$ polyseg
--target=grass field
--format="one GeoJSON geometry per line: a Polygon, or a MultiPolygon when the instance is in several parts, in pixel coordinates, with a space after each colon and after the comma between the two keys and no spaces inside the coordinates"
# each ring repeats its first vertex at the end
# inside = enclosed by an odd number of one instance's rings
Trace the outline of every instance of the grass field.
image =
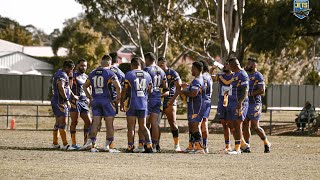
{"type": "MultiPolygon", "coordinates": [[[[263,146],[261,140],[255,135],[251,139],[252,153],[248,154],[235,155],[235,156],[223,154],[222,149],[224,145],[222,134],[210,134],[209,138],[210,154],[198,155],[200,154],[188,154],[176,153],[172,151],[172,137],[170,133],[162,133],[161,145],[163,150],[162,153],[152,154],[128,154],[124,153],[112,154],[105,152],[94,153],[81,151],[75,152],[56,150],[51,149],[50,146],[52,135],[52,131],[32,131],[10,130],[0,130],[0,179],[97,179],[201,179],[309,179],[319,179],[320,157],[320,145],[319,137],[274,136],[270,136],[269,139],[272,143],[272,151],[268,154],[263,153],[263,146]]],[[[123,151],[126,146],[126,130],[119,130],[115,132],[116,146],[123,151]]],[[[182,148],[186,148],[187,144],[187,134],[181,132],[181,144],[182,148]]],[[[98,146],[103,147],[105,131],[98,134],[98,146]]],[[[79,144],[83,142],[82,132],[77,132],[79,144]]]]}

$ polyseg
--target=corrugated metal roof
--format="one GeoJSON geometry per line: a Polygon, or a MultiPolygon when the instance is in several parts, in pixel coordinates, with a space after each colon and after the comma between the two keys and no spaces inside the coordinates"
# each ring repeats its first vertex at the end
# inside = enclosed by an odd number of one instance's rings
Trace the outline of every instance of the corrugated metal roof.
{"type": "MultiPolygon", "coordinates": [[[[52,48],[49,46],[25,46],[23,50],[23,53],[33,56],[42,57],[53,57],[54,55],[52,48]]],[[[59,48],[58,52],[57,53],[58,56],[67,56],[68,54],[68,50],[65,48],[59,48]]]]}
{"type": "MultiPolygon", "coordinates": [[[[24,46],[7,41],[0,39],[0,56],[2,56],[2,53],[13,52],[23,52],[23,53],[31,56],[42,57],[53,57],[54,55],[51,47],[49,46],[24,46]]],[[[68,49],[64,48],[59,48],[57,54],[57,56],[67,56],[68,54],[68,49]]]]}
{"type": "Polygon", "coordinates": [[[0,57],[0,67],[4,67],[0,69],[0,74],[6,74],[11,72],[9,71],[18,71],[24,73],[34,70],[36,70],[43,74],[47,74],[53,69],[53,65],[31,57],[23,53],[19,52],[15,52],[15,53],[8,54],[1,56],[0,57]]]}
{"type": "Polygon", "coordinates": [[[14,52],[18,51],[22,52],[23,50],[23,46],[18,44],[17,44],[7,41],[0,39],[0,51],[3,52],[14,52]]]}

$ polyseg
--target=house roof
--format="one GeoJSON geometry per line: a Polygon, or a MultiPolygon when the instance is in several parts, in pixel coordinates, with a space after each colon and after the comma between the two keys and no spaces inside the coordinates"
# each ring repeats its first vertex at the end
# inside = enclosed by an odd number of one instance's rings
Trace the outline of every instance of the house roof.
{"type": "Polygon", "coordinates": [[[41,60],[36,59],[32,57],[21,52],[13,52],[9,53],[0,55],[0,74],[12,74],[10,73],[19,74],[28,74],[33,73],[38,75],[43,74],[50,74],[49,72],[53,69],[53,65],[50,64],[41,60]]]}
{"type": "MultiPolygon", "coordinates": [[[[25,46],[23,50],[23,53],[33,56],[40,57],[53,57],[54,55],[52,48],[49,46],[25,46]]],[[[59,48],[58,53],[57,51],[57,56],[67,56],[68,54],[68,50],[65,48],[59,48]]]]}
{"type": "MultiPolygon", "coordinates": [[[[41,57],[53,57],[54,55],[52,48],[49,46],[24,46],[7,41],[0,39],[0,55],[1,57],[2,53],[13,52],[21,52],[28,55],[32,56],[41,57]]],[[[59,48],[58,53],[57,51],[57,56],[67,56],[68,54],[68,49],[64,48],[59,48]]]]}

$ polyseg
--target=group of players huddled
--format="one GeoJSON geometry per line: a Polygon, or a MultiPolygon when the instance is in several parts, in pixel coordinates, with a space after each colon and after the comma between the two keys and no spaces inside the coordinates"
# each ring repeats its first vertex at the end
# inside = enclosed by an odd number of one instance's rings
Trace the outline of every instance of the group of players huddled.
{"type": "Polygon", "coordinates": [[[96,141],[97,134],[101,127],[101,119],[104,118],[106,129],[106,143],[103,150],[112,153],[121,152],[115,148],[114,137],[114,118],[118,112],[119,106],[121,111],[126,112],[128,145],[126,153],[140,152],[149,153],[160,152],[160,131],[159,122],[161,118],[161,113],[166,115],[171,128],[174,144],[174,151],[201,154],[209,153],[208,144],[208,120],[211,108],[212,83],[216,80],[220,85],[218,106],[217,113],[224,130],[225,145],[224,152],[228,154],[241,154],[241,152],[251,152],[249,141],[251,133],[250,126],[254,129],[264,143],[264,153],[270,152],[271,143],[267,139],[265,132],[259,125],[259,120],[262,108],[261,96],[265,90],[263,75],[257,71],[257,60],[250,57],[244,71],[241,67],[239,61],[235,58],[230,58],[224,65],[221,72],[214,74],[215,65],[210,69],[208,63],[204,60],[193,62],[191,71],[194,78],[190,84],[182,82],[178,73],[167,65],[167,61],[165,57],[158,58],[151,52],[144,54],[146,68],[143,67],[141,58],[135,56],[131,60],[131,70],[124,74],[118,67],[116,52],[102,57],[100,66],[86,76],[87,64],[86,59],[80,59],[75,67],[73,60],[66,60],[62,68],[54,74],[52,83],[53,95],[51,103],[56,120],[53,131],[53,147],[68,150],[85,150],[89,149],[93,152],[98,152],[96,141]],[[187,101],[187,115],[189,131],[189,145],[185,150],[181,150],[179,142],[179,129],[176,121],[177,99],[179,95],[187,101]],[[84,146],[79,146],[76,141],[76,127],[80,116],[84,121],[84,146]],[[66,136],[66,122],[69,111],[71,119],[70,129],[72,144],[69,145],[66,136]],[[137,147],[134,146],[134,141],[136,120],[138,120],[138,129],[139,143],[137,147]],[[235,140],[235,147],[231,149],[230,140],[231,133],[235,140]],[[58,131],[64,144],[58,145],[58,131]],[[90,116],[90,106],[92,110],[93,119],[90,116]]]}

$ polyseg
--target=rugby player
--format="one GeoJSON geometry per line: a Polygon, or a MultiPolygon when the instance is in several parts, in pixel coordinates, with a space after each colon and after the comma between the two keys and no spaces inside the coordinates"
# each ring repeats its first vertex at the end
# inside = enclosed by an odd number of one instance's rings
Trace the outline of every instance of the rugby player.
{"type": "Polygon", "coordinates": [[[249,80],[248,76],[245,70],[242,69],[239,62],[236,58],[229,58],[229,65],[232,72],[234,72],[231,82],[231,91],[228,98],[227,113],[226,118],[228,124],[230,128],[234,128],[234,133],[233,133],[235,141],[235,147],[234,151],[228,152],[228,154],[241,154],[240,146],[247,146],[243,139],[242,134],[242,125],[247,113],[248,109],[248,98],[249,80]]]}
{"type": "Polygon", "coordinates": [[[84,123],[84,144],[87,142],[89,129],[91,125],[91,120],[88,103],[90,103],[89,102],[84,91],[83,86],[86,81],[88,77],[85,73],[87,69],[87,61],[84,59],[80,59],[77,64],[76,71],[73,72],[73,76],[72,87],[71,89],[73,94],[78,97],[78,101],[74,98],[71,99],[71,104],[70,115],[71,119],[70,130],[71,135],[72,143],[70,150],[79,150],[80,146],[76,144],[76,127],[78,123],[78,120],[79,116],[83,119],[84,123]]]}
{"type": "Polygon", "coordinates": [[[99,152],[96,148],[96,138],[101,122],[103,116],[105,121],[107,130],[106,135],[106,142],[104,150],[112,153],[120,152],[114,148],[114,128],[113,124],[116,113],[116,106],[120,101],[120,96],[117,96],[113,102],[112,95],[112,85],[116,90],[117,95],[120,95],[121,91],[121,87],[117,77],[114,72],[110,70],[111,62],[111,57],[108,55],[104,55],[101,61],[101,66],[92,71],[84,85],[84,88],[86,95],[90,100],[92,107],[93,120],[91,129],[89,134],[90,138],[83,147],[83,150],[91,146],[91,152],[99,152]],[[88,91],[87,87],[92,87],[92,96],[88,91]]]}
{"type": "MultiPolygon", "coordinates": [[[[218,82],[220,87],[219,90],[218,108],[217,109],[218,117],[220,120],[223,127],[224,133],[225,145],[224,152],[227,153],[231,151],[232,151],[230,140],[230,129],[227,124],[226,117],[227,110],[228,100],[229,95],[231,95],[231,85],[230,87],[232,76],[233,78],[233,74],[230,69],[228,61],[224,66],[222,70],[224,72],[216,74],[213,74],[212,77],[213,81],[218,82]]],[[[211,69],[211,74],[216,67],[217,66],[213,66],[211,69]]]]}
{"type": "Polygon", "coordinates": [[[202,142],[203,148],[205,153],[209,153],[208,144],[208,137],[209,133],[208,128],[208,119],[210,114],[211,106],[212,87],[213,83],[211,76],[209,73],[209,66],[207,62],[203,60],[199,61],[203,64],[203,69],[202,74],[204,85],[204,92],[202,93],[203,97],[203,107],[204,105],[203,114],[203,118],[201,124],[202,138],[202,142]]]}
{"type": "Polygon", "coordinates": [[[167,82],[165,73],[156,63],[156,58],[154,54],[150,52],[149,52],[144,55],[145,59],[146,66],[148,66],[143,70],[150,74],[152,81],[153,85],[153,89],[152,93],[149,94],[148,101],[148,115],[147,120],[149,124],[150,122],[151,131],[151,135],[153,147],[154,152],[160,152],[160,147],[159,143],[160,137],[160,133],[159,118],[162,107],[161,97],[162,93],[168,91],[167,86],[167,82]]]}
{"type": "Polygon", "coordinates": [[[166,91],[169,93],[162,93],[162,97],[164,98],[163,107],[163,112],[166,116],[168,120],[171,130],[174,142],[174,150],[178,152],[181,151],[181,150],[179,142],[179,131],[176,119],[177,106],[177,102],[176,99],[180,93],[181,91],[181,83],[182,85],[181,79],[179,75],[176,71],[171,68],[170,69],[167,65],[167,61],[165,57],[162,57],[158,58],[158,66],[165,72],[167,79],[167,84],[169,91],[166,91]]]}
{"type": "Polygon", "coordinates": [[[189,145],[185,152],[190,153],[198,153],[203,154],[205,153],[202,147],[202,138],[200,128],[201,122],[203,118],[203,99],[202,94],[205,90],[204,89],[204,84],[202,74],[203,66],[201,62],[194,62],[192,65],[192,74],[195,78],[193,80],[190,85],[183,83],[182,85],[183,91],[182,89],[181,94],[183,94],[187,97],[188,109],[187,118],[188,116],[189,136],[189,145]]]}
{"type": "Polygon", "coordinates": [[[69,101],[71,95],[71,91],[69,81],[69,74],[71,74],[75,66],[74,62],[71,60],[66,60],[63,64],[63,68],[58,70],[53,76],[52,85],[53,96],[51,99],[51,104],[54,115],[56,120],[53,131],[53,142],[52,147],[55,148],[60,148],[66,150],[68,150],[70,146],[69,145],[67,141],[66,132],[66,123],[69,109],[71,108],[71,105],[69,101]],[[58,129],[63,143],[64,144],[60,146],[58,143],[58,129]]]}
{"type": "Polygon", "coordinates": [[[128,147],[126,150],[127,153],[132,153],[134,149],[134,140],[136,119],[138,119],[139,129],[143,136],[141,138],[145,139],[146,147],[143,152],[147,153],[151,153],[153,152],[151,139],[150,132],[146,125],[146,121],[148,104],[148,94],[152,92],[152,80],[150,75],[146,72],[141,70],[141,59],[135,56],[131,61],[131,71],[127,72],[125,76],[125,82],[123,90],[121,96],[121,100],[120,107],[121,111],[125,111],[127,116],[127,126],[128,130],[127,134],[128,140],[128,147]]]}
{"type": "MultiPolygon", "coordinates": [[[[110,68],[110,70],[112,70],[116,75],[119,81],[122,88],[123,88],[124,83],[125,75],[118,67],[119,63],[118,65],[118,60],[117,60],[118,58],[117,53],[113,52],[115,53],[110,53],[109,55],[112,59],[112,64],[110,68]]],[[[115,100],[117,96],[117,94],[115,89],[112,85],[112,96],[113,98],[111,99],[115,100]]],[[[114,104],[116,105],[116,114],[118,114],[118,104],[114,104]]],[[[119,96],[121,96],[120,94],[119,96]]]]}
{"type": "MultiPolygon", "coordinates": [[[[262,109],[262,102],[261,95],[263,95],[265,91],[265,85],[263,75],[258,71],[257,70],[257,60],[252,58],[248,58],[248,62],[246,68],[245,66],[245,70],[248,72],[249,80],[249,94],[248,92],[249,100],[249,107],[248,112],[243,124],[243,132],[244,138],[247,144],[251,143],[250,142],[250,138],[251,134],[250,127],[252,127],[255,132],[259,135],[264,144],[264,152],[269,154],[270,150],[271,144],[268,140],[266,134],[259,124],[259,121],[262,109]]],[[[243,152],[251,152],[250,147],[250,146],[245,149],[243,149],[243,152]]]]}

